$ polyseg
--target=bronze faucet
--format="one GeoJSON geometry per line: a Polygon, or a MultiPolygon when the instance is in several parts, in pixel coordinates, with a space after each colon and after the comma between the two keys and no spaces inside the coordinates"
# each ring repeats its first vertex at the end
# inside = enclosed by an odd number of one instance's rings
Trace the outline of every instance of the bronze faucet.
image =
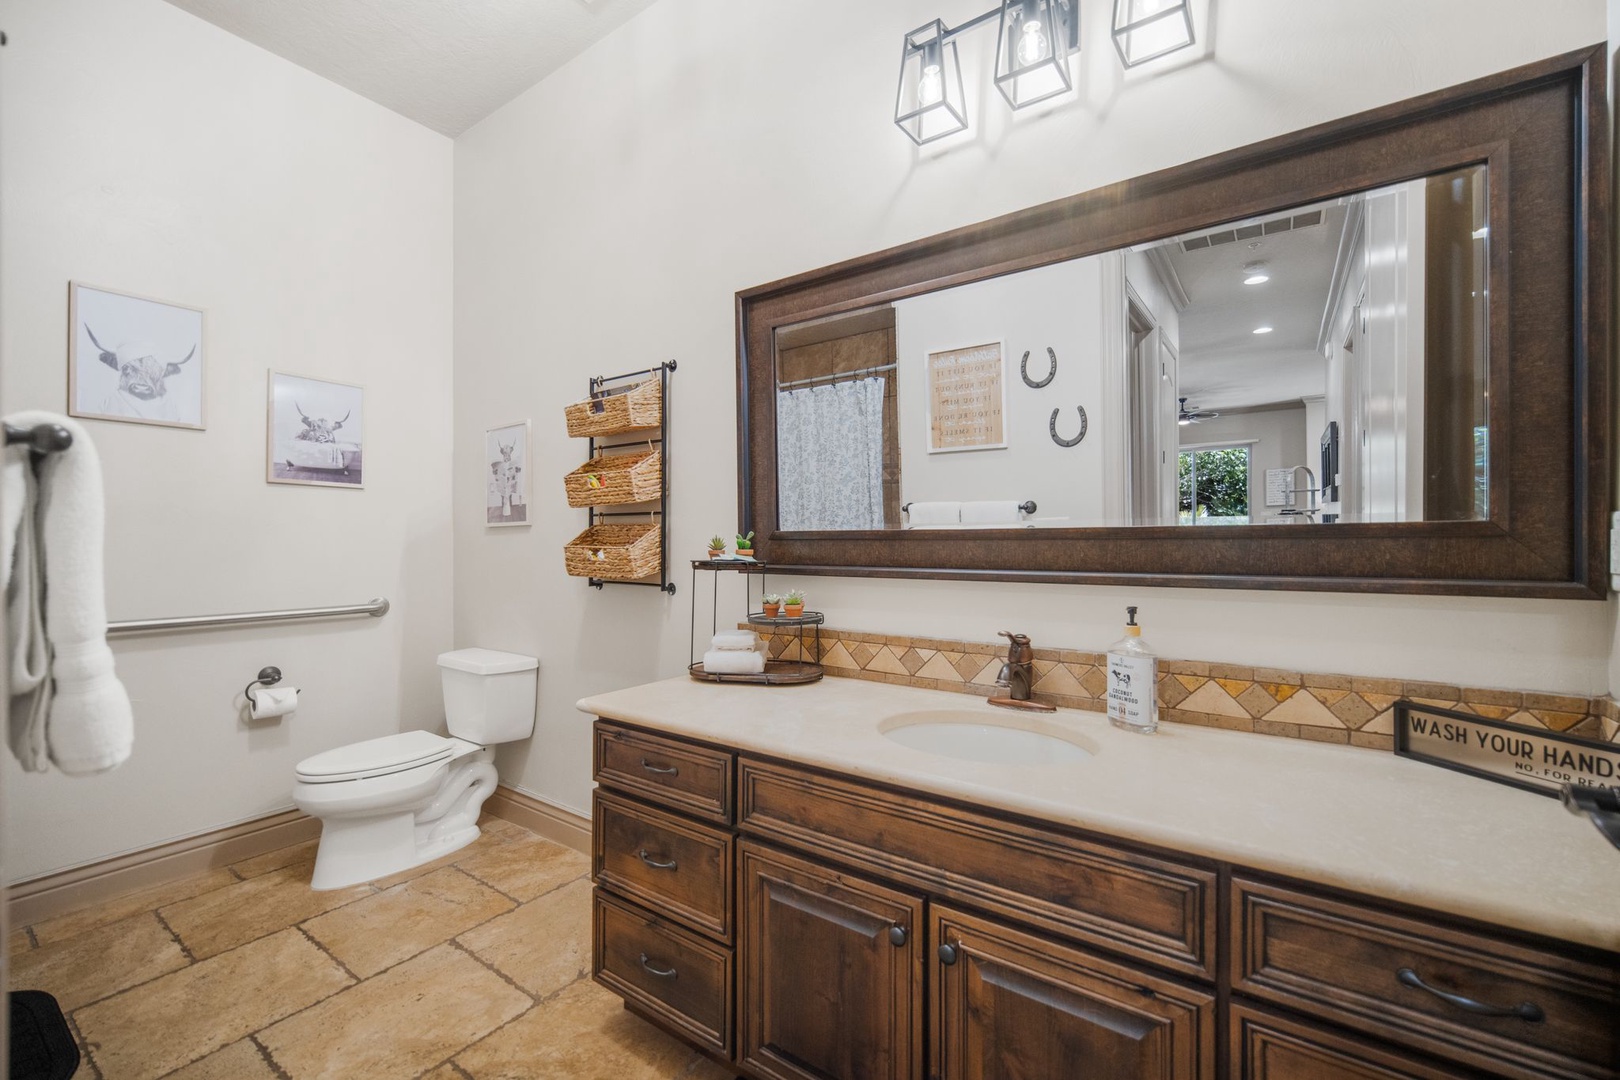
{"type": "Polygon", "coordinates": [[[1002,630],[999,635],[1007,638],[1010,644],[1006,660],[1001,669],[997,679],[997,686],[1009,687],[1009,695],[1005,697],[991,697],[988,702],[993,705],[1036,711],[1054,711],[1054,706],[1033,702],[1031,696],[1033,677],[1033,650],[1028,636],[1002,630]]]}

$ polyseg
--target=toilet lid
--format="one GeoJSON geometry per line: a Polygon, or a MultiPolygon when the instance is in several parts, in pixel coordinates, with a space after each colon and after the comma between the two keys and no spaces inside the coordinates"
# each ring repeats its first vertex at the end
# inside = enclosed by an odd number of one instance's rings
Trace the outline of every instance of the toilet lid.
{"type": "Polygon", "coordinates": [[[307,782],[331,782],[383,775],[432,764],[449,759],[453,755],[455,744],[450,740],[427,731],[410,731],[340,747],[317,754],[301,762],[296,769],[296,777],[307,782]]]}

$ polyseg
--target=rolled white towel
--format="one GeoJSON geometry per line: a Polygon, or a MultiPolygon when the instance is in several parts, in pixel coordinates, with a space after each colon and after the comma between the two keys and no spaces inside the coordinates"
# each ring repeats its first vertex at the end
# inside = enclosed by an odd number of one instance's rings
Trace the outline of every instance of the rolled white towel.
{"type": "Polygon", "coordinates": [[[1019,503],[1010,500],[998,501],[971,501],[962,503],[960,521],[965,524],[1022,524],[1022,518],[1019,503]]]}
{"type": "Polygon", "coordinates": [[[751,650],[710,650],[704,654],[703,665],[705,672],[712,674],[762,674],[765,669],[765,656],[761,651],[751,650]]]}
{"type": "Polygon", "coordinates": [[[733,630],[717,632],[713,637],[710,649],[724,651],[752,651],[757,650],[759,641],[758,635],[750,630],[733,630]]]}
{"type": "Polygon", "coordinates": [[[921,526],[954,525],[961,521],[961,509],[963,504],[959,502],[911,502],[907,511],[908,524],[914,527],[921,526]]]}

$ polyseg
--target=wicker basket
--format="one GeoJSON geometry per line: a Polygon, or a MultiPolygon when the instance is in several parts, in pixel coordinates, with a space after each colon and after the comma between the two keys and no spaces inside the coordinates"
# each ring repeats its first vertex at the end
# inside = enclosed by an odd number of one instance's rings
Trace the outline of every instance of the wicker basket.
{"type": "Polygon", "coordinates": [[[661,540],[659,526],[651,523],[634,524],[599,524],[589,527],[565,546],[566,572],[572,576],[621,581],[636,580],[658,574],[661,569],[661,540]]]}
{"type": "Polygon", "coordinates": [[[625,504],[657,500],[662,492],[662,452],[652,450],[633,454],[613,455],[600,454],[564,477],[568,505],[576,508],[625,504]]]}
{"type": "Polygon", "coordinates": [[[661,382],[657,377],[644,381],[625,391],[597,396],[566,406],[565,413],[568,434],[572,437],[603,436],[658,427],[661,423],[662,403],[661,382]]]}

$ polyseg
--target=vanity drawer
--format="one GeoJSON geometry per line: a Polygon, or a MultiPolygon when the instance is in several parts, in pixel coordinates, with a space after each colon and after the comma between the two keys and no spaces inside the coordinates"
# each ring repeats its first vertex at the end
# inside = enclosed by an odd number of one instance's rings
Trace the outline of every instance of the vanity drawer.
{"type": "Polygon", "coordinates": [[[700,1045],[728,1058],[731,1054],[733,954],[599,889],[594,892],[593,925],[593,972],[597,981],[700,1045]]]}
{"type": "Polygon", "coordinates": [[[593,798],[593,875],[597,883],[696,929],[730,942],[732,927],[732,834],[696,824],[599,789],[593,798]]]}
{"type": "Polygon", "coordinates": [[[745,756],[739,763],[739,817],[742,830],[838,861],[853,862],[928,892],[932,897],[991,908],[1016,921],[1204,979],[1214,979],[1216,871],[1091,842],[1051,826],[1000,818],[918,796],[877,788],[745,756]]]}
{"type": "Polygon", "coordinates": [[[1350,905],[1270,883],[1233,878],[1231,981],[1234,990],[1505,1076],[1614,1079],[1620,1066],[1620,979],[1614,966],[1534,948],[1440,922],[1350,905]]]}
{"type": "Polygon", "coordinates": [[[1471,1070],[1462,1071],[1398,1053],[1361,1038],[1351,1038],[1331,1030],[1236,1002],[1230,1008],[1229,1070],[1224,1074],[1232,1080],[1473,1080],[1478,1074],[1471,1070]]]}
{"type": "Polygon", "coordinates": [[[600,719],[595,723],[594,776],[598,783],[626,791],[663,806],[721,824],[731,824],[735,758],[727,751],[624,727],[600,719]]]}

